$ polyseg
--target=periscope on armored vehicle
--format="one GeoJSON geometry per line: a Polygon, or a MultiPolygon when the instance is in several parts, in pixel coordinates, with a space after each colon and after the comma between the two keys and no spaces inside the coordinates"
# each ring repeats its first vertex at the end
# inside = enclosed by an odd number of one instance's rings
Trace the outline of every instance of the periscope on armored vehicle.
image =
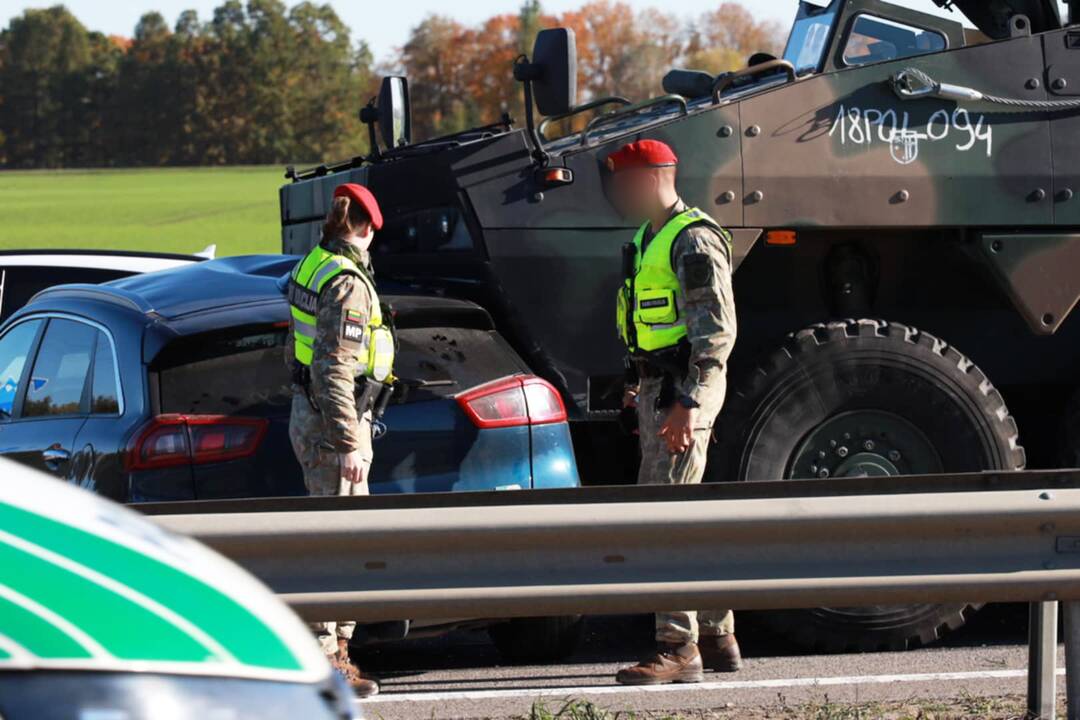
{"type": "MultiPolygon", "coordinates": [[[[362,113],[377,151],[370,156],[289,173],[281,195],[283,249],[300,254],[317,242],[319,222],[334,186],[345,181],[366,183],[388,209],[377,266],[383,280],[477,301],[534,370],[560,390],[572,417],[578,465],[587,484],[619,482],[633,477],[633,440],[620,436],[614,421],[622,399],[622,350],[614,328],[613,290],[621,281],[620,249],[635,229],[608,204],[606,158],[629,140],[661,139],[680,156],[679,194],[717,219],[732,234],[739,332],[728,375],[732,385],[716,428],[707,477],[716,481],[889,476],[1074,466],[1080,456],[1080,324],[1070,315],[1080,295],[1080,198],[1080,3],[1070,3],[1067,19],[1053,0],[935,0],[953,19],[878,0],[801,1],[782,58],[756,54],[743,70],[718,75],[674,69],[664,79],[662,96],[641,100],[603,96],[578,105],[574,34],[558,29],[541,32],[531,57],[513,68],[527,100],[523,128],[508,118],[454,135],[414,142],[411,138],[407,79],[387,78],[382,95],[362,113]]],[[[951,604],[771,613],[766,621],[804,646],[826,649],[901,648],[925,643],[964,623],[974,606],[951,604]]]]}

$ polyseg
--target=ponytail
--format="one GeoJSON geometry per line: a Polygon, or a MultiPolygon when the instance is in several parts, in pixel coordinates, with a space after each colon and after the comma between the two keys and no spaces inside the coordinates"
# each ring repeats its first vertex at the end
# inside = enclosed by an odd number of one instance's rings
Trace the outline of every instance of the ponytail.
{"type": "Polygon", "coordinates": [[[362,224],[371,222],[370,218],[365,210],[359,203],[353,202],[346,196],[334,197],[331,206],[326,218],[322,233],[323,242],[349,236],[355,232],[362,224]]]}

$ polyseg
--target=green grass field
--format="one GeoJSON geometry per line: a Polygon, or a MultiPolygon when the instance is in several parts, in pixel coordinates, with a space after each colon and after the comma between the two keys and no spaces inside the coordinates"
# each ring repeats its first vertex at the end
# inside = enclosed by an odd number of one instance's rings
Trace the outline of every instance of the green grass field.
{"type": "Polygon", "coordinates": [[[120,249],[166,252],[192,253],[216,243],[218,256],[281,251],[278,189],[285,181],[282,167],[223,168],[0,172],[0,249],[65,248],[120,249]]]}

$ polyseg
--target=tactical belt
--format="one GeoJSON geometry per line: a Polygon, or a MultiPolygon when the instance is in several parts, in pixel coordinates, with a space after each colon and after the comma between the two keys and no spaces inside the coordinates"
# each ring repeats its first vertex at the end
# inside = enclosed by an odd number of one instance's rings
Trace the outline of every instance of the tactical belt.
{"type": "Polygon", "coordinates": [[[630,356],[639,377],[646,378],[654,378],[668,376],[672,377],[680,382],[685,379],[689,369],[691,347],[688,342],[684,341],[674,347],[664,350],[648,352],[640,351],[630,356]]]}
{"type": "Polygon", "coordinates": [[[633,361],[637,374],[638,378],[656,378],[661,377],[665,374],[664,370],[651,363],[647,359],[641,358],[634,358],[633,361]]]}
{"type": "Polygon", "coordinates": [[[672,348],[660,351],[646,352],[639,351],[630,358],[639,378],[664,378],[657,402],[657,409],[665,409],[671,407],[678,397],[678,387],[688,376],[691,350],[689,342],[684,341],[672,348]]]}
{"type": "MultiPolygon", "coordinates": [[[[392,398],[394,387],[366,377],[355,377],[354,394],[356,407],[361,414],[373,409],[375,419],[382,416],[392,398]]],[[[311,394],[311,368],[295,361],[291,367],[291,381],[303,390],[313,411],[321,413],[311,394]]]]}

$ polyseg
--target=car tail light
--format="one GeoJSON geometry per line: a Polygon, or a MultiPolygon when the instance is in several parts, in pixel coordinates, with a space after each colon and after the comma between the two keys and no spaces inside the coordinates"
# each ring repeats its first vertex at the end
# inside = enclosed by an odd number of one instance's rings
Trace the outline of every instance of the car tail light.
{"type": "Polygon", "coordinates": [[[549,383],[535,376],[512,376],[481,385],[457,396],[457,401],[474,424],[481,429],[544,424],[567,421],[567,416],[564,404],[558,391],[549,383]]]}
{"type": "Polygon", "coordinates": [[[256,451],[267,430],[269,423],[267,419],[209,415],[162,415],[154,418],[135,436],[129,445],[125,465],[127,471],[156,469],[160,468],[228,461],[250,456],[256,451]]]}

